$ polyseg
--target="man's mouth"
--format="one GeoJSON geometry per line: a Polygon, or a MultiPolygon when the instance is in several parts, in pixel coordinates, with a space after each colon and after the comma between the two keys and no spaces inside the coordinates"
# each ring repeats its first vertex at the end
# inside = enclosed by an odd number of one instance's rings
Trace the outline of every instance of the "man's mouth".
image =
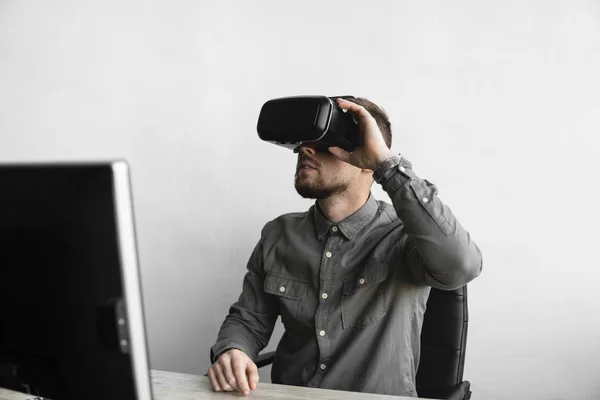
{"type": "Polygon", "coordinates": [[[303,159],[299,164],[297,170],[297,172],[304,170],[304,171],[315,170],[317,169],[317,166],[315,162],[309,159],[303,159]]]}

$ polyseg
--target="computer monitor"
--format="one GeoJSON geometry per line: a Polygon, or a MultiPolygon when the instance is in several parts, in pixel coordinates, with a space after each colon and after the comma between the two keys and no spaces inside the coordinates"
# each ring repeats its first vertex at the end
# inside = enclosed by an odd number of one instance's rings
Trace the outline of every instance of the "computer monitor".
{"type": "Polygon", "coordinates": [[[125,161],[90,163],[58,163],[0,164],[0,386],[54,400],[118,399],[152,400],[149,374],[142,297],[141,293],[128,165],[125,161]]]}

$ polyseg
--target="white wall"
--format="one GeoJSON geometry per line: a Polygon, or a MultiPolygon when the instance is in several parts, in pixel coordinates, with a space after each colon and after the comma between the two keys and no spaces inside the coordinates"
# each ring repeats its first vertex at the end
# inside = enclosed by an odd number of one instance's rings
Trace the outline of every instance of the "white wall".
{"type": "Polygon", "coordinates": [[[484,272],[470,287],[470,327],[465,378],[473,382],[475,399],[599,399],[600,395],[600,284],[598,189],[600,138],[600,4],[596,1],[385,1],[373,2],[349,1],[169,1],[157,2],[95,1],[0,1],[0,160],[30,160],[127,158],[132,170],[152,368],[203,374],[209,365],[207,354],[230,304],[237,298],[248,257],[265,222],[281,213],[307,209],[311,202],[299,198],[292,187],[295,158],[289,151],[259,141],[254,128],[261,103],[273,97],[300,94],[354,94],[368,97],[387,108],[394,127],[394,150],[406,154],[420,175],[438,184],[440,194],[483,249],[484,272]]]}

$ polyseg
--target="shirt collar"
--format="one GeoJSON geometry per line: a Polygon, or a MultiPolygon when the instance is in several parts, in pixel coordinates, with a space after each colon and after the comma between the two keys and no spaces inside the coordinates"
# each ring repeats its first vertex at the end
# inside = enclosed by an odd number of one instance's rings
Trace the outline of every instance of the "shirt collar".
{"type": "Polygon", "coordinates": [[[328,231],[332,225],[337,225],[340,231],[347,239],[352,240],[358,233],[373,217],[376,213],[379,206],[374,197],[370,194],[368,199],[364,205],[360,209],[337,224],[331,223],[324,215],[319,206],[317,201],[313,207],[314,211],[314,220],[318,237],[320,239],[322,239],[328,231]]]}

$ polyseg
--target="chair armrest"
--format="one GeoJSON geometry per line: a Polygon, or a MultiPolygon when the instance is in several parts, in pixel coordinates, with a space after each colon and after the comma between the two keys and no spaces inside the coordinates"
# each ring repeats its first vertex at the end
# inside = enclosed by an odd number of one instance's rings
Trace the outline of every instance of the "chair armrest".
{"type": "Polygon", "coordinates": [[[272,351],[270,352],[262,353],[257,357],[256,362],[257,368],[260,368],[273,363],[275,353],[276,352],[272,351]]]}
{"type": "Polygon", "coordinates": [[[448,400],[469,400],[471,396],[470,385],[470,381],[463,381],[462,383],[454,387],[454,389],[443,399],[448,400]]]}

